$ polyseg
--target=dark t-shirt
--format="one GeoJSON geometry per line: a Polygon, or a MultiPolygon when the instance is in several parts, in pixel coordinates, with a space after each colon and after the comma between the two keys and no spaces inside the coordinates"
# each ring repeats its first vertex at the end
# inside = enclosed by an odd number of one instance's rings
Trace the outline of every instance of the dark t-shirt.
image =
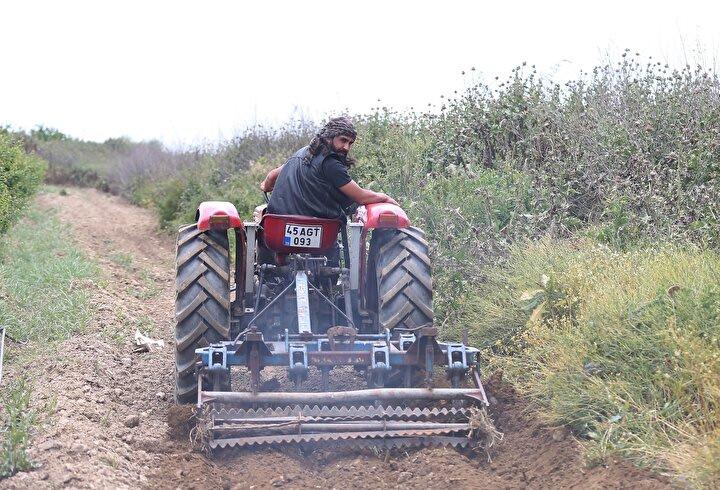
{"type": "Polygon", "coordinates": [[[304,147],[296,153],[286,162],[277,179],[267,209],[270,214],[301,215],[323,218],[342,218],[355,202],[338,189],[351,181],[343,156],[333,153],[326,155],[319,154],[307,161],[308,148],[304,147]]]}

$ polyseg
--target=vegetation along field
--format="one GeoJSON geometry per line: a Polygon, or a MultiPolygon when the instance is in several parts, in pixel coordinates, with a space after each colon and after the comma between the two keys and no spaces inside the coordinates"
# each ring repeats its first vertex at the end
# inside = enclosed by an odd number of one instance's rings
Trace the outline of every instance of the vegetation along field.
{"type": "MultiPolygon", "coordinates": [[[[445,337],[458,337],[466,328],[473,343],[483,348],[485,374],[500,377],[530,401],[534,411],[548,423],[568,426],[582,445],[591,466],[618,457],[668,475],[684,485],[711,486],[720,484],[720,101],[720,81],[715,73],[700,67],[674,68],[627,51],[623,56],[561,85],[538,76],[533,66],[523,64],[492,86],[471,82],[465,91],[445,95],[442,107],[399,113],[381,106],[369,114],[352,115],[359,127],[359,139],[352,151],[360,163],[351,172],[360,183],[395,197],[430,238],[434,263],[436,321],[445,337]]],[[[168,234],[192,219],[197,204],[204,200],[230,200],[245,217],[263,200],[257,182],[313,136],[314,123],[296,123],[280,128],[256,128],[213,147],[171,152],[156,142],[137,143],[121,138],[99,143],[83,142],[48,128],[0,135],[0,162],[9,177],[0,181],[0,233],[37,187],[48,161],[47,180],[53,184],[95,186],[155,211],[168,234]]],[[[11,298],[24,286],[2,259],[0,292],[11,298]]],[[[65,335],[76,327],[70,324],[51,334],[36,333],[30,320],[26,332],[10,319],[11,332],[18,336],[65,335]]],[[[0,319],[14,318],[12,301],[0,311],[0,319]]],[[[83,277],[92,277],[92,266],[72,268],[83,277]]],[[[32,207],[25,220],[40,220],[32,207]]]]}

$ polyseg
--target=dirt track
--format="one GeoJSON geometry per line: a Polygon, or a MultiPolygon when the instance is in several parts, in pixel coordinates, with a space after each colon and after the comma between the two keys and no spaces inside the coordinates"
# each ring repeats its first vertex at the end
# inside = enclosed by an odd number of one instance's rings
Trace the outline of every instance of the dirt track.
{"type": "Polygon", "coordinates": [[[42,206],[57,209],[61,220],[71,226],[78,245],[106,270],[107,285],[93,291],[94,314],[91,329],[62,343],[56,352],[44,354],[34,366],[35,383],[34,404],[56,399],[57,405],[46,426],[32,441],[31,454],[40,468],[0,481],[0,488],[41,488],[194,487],[253,488],[286,486],[294,488],[416,487],[561,488],[667,488],[666,480],[620,461],[605,467],[584,468],[577,443],[561,429],[548,427],[526,413],[526,404],[505,385],[490,382],[489,390],[497,400],[492,410],[498,428],[506,435],[492,453],[492,462],[483,454],[468,454],[449,449],[424,449],[387,455],[370,452],[318,450],[304,454],[296,449],[235,450],[208,458],[190,449],[187,437],[174,437],[167,424],[168,411],[172,406],[173,345],[173,239],[157,232],[156,220],[151,212],[130,205],[120,199],[91,190],[72,189],[67,197],[48,193],[37,198],[42,206]],[[148,353],[134,353],[132,339],[136,326],[165,341],[165,349],[148,353]],[[136,415],[140,424],[132,426],[136,415]]]}

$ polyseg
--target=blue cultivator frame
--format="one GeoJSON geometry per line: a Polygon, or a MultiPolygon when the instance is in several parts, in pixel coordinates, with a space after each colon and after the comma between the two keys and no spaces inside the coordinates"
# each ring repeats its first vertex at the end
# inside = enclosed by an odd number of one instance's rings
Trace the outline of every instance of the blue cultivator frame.
{"type": "Polygon", "coordinates": [[[246,392],[199,391],[198,406],[210,402],[235,403],[274,403],[299,401],[303,403],[331,403],[338,400],[347,400],[346,392],[328,392],[329,373],[332,368],[345,365],[356,366],[365,370],[372,388],[355,392],[367,391],[367,397],[355,399],[395,399],[410,398],[449,399],[470,396],[486,406],[488,402],[477,371],[478,349],[459,343],[437,342],[437,328],[423,327],[412,333],[400,333],[394,340],[388,330],[383,334],[355,334],[343,327],[336,327],[326,335],[314,335],[308,340],[306,334],[291,334],[286,330],[283,340],[266,342],[259,331],[251,329],[243,334],[244,340],[223,342],[195,350],[201,359],[201,371],[210,375],[225,375],[232,366],[245,366],[251,374],[250,390],[246,392]],[[322,392],[263,393],[258,391],[260,370],[266,366],[286,367],[298,386],[307,377],[310,366],[316,366],[322,375],[322,392]],[[444,366],[452,387],[442,389],[412,388],[414,375],[420,370],[424,372],[426,387],[430,385],[436,365],[444,366]],[[402,375],[403,388],[382,388],[392,375],[402,375]],[[477,387],[470,389],[460,388],[461,380],[470,373],[477,387]]]}

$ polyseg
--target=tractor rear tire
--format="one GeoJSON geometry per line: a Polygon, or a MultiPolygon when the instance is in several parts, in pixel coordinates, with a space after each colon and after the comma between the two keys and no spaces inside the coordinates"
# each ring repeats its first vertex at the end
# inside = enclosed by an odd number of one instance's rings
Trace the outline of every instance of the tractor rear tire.
{"type": "Polygon", "coordinates": [[[417,228],[410,227],[405,229],[389,230],[375,230],[371,239],[368,274],[373,275],[368,282],[369,289],[368,296],[376,306],[379,329],[412,328],[432,325],[434,317],[432,303],[432,276],[431,265],[428,253],[428,244],[424,237],[423,231],[417,228]]]}
{"type": "MultiPolygon", "coordinates": [[[[198,359],[195,353],[196,348],[204,347],[212,343],[229,339],[230,331],[230,264],[228,236],[226,232],[212,230],[204,232],[198,230],[196,224],[181,227],[178,234],[176,251],[175,350],[175,400],[179,403],[191,403],[197,401],[197,392],[198,382],[195,372],[195,366],[198,359]]],[[[220,389],[229,389],[229,380],[223,378],[220,389]]],[[[212,388],[204,383],[207,389],[212,388]]]]}

